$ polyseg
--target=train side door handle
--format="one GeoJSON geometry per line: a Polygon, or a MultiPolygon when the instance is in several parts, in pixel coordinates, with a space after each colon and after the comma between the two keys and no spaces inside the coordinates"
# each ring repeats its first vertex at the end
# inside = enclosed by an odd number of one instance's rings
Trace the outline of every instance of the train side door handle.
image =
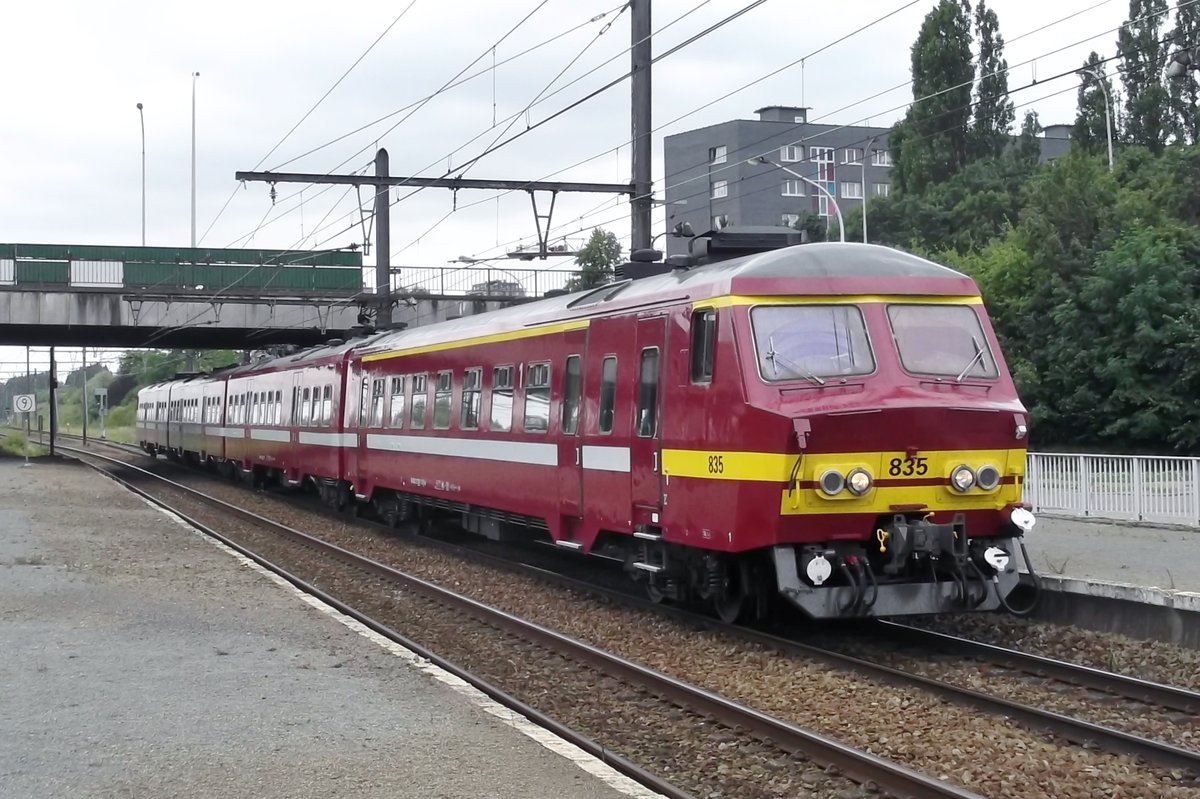
{"type": "Polygon", "coordinates": [[[575,449],[575,462],[576,466],[581,466],[581,449],[578,445],[573,449],[575,449]]]}
{"type": "Polygon", "coordinates": [[[659,470],[659,454],[656,450],[653,454],[653,471],[657,473],[659,470]]]}

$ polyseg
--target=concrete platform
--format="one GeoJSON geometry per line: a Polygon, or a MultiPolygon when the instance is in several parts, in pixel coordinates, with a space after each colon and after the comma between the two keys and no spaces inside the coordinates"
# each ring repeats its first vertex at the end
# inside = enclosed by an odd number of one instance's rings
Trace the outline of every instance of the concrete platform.
{"type": "Polygon", "coordinates": [[[1200,562],[1197,558],[1200,530],[1045,516],[1040,517],[1026,544],[1045,591],[1036,615],[1040,617],[1093,629],[1200,648],[1200,562]]]}
{"type": "Polygon", "coordinates": [[[303,601],[291,586],[281,586],[167,515],[82,466],[42,461],[27,469],[13,459],[0,459],[0,795],[8,797],[389,797],[493,797],[609,799],[656,796],[579,751],[501,708],[423,661],[389,649],[349,620],[303,601]]]}

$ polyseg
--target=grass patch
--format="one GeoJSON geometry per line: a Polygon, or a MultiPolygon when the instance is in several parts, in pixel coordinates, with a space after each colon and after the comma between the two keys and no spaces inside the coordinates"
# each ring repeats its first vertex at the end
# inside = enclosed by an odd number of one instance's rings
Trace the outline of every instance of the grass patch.
{"type": "Polygon", "coordinates": [[[40,445],[26,441],[24,434],[8,432],[0,440],[0,452],[17,457],[36,457],[48,454],[48,449],[40,445]]]}

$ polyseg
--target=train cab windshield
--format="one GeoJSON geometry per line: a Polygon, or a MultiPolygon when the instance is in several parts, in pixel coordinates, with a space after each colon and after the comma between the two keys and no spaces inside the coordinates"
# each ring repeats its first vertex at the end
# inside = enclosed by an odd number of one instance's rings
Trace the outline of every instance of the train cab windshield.
{"type": "Polygon", "coordinates": [[[793,306],[764,306],[753,308],[751,315],[760,375],[769,382],[804,379],[823,385],[826,378],[869,374],[876,368],[861,310],[851,305],[797,305],[793,306]]]}
{"type": "Polygon", "coordinates": [[[990,379],[998,377],[997,362],[991,353],[977,314],[972,307],[963,305],[896,304],[888,306],[888,314],[895,343],[904,369],[909,373],[952,378],[960,382],[967,377],[990,379]]]}

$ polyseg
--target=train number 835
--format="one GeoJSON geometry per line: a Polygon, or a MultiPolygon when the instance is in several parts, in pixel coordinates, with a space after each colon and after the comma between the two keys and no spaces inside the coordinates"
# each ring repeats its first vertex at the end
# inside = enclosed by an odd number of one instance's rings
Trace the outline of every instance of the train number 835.
{"type": "Polygon", "coordinates": [[[888,472],[890,476],[923,476],[927,474],[928,470],[927,458],[921,457],[914,458],[894,458],[890,460],[888,472]]]}
{"type": "Polygon", "coordinates": [[[724,468],[723,455],[708,455],[708,472],[711,474],[724,474],[724,468]]]}

